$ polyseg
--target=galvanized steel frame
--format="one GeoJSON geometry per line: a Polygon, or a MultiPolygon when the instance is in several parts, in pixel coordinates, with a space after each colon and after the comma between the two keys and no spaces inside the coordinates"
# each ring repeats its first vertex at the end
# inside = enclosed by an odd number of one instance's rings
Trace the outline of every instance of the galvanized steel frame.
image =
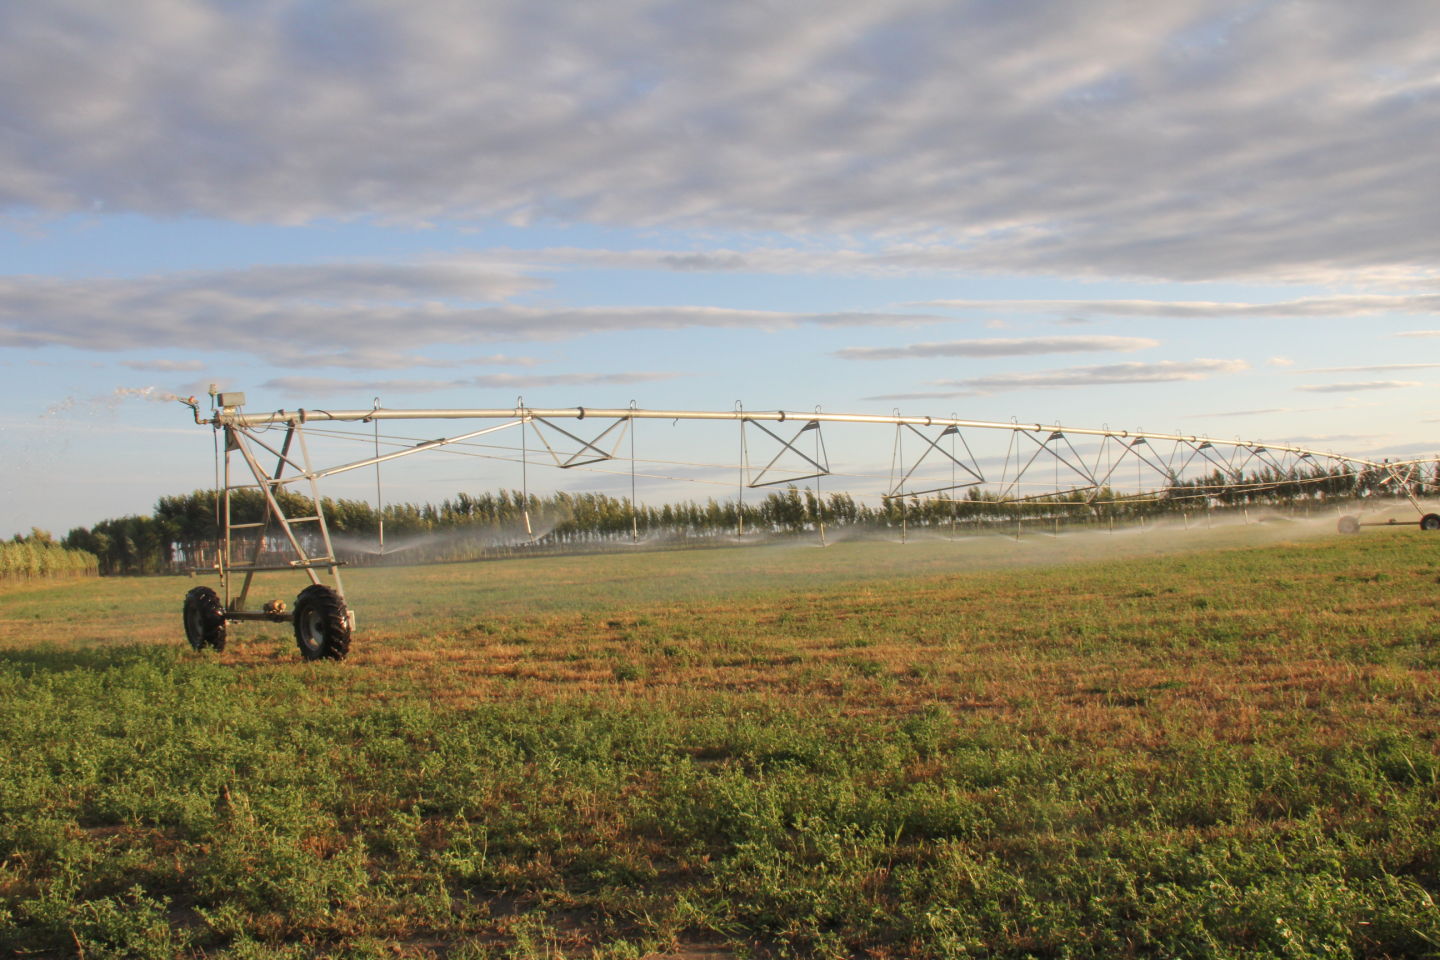
{"type": "MultiPolygon", "coordinates": [[[[300,569],[316,584],[323,569],[343,596],[339,566],[321,506],[318,481],[341,473],[455,445],[512,428],[534,433],[556,468],[571,469],[617,459],[627,434],[633,446],[635,420],[732,421],[741,427],[741,487],[758,488],[833,476],[823,438],[824,424],[894,425],[896,431],[890,480],[882,498],[904,500],[991,485],[995,491],[992,502],[1019,507],[1030,505],[1087,507],[1168,499],[1208,500],[1230,493],[1252,492],[1288,484],[1321,483],[1350,471],[1372,473],[1380,486],[1394,485],[1423,513],[1414,489],[1436,485],[1421,473],[1436,457],[1393,462],[1355,457],[1293,445],[1172,433],[1069,427],[1054,424],[987,421],[949,417],[745,410],[738,403],[733,411],[649,410],[634,408],[531,408],[520,399],[514,408],[385,409],[305,409],[244,413],[238,406],[218,406],[207,420],[196,409],[195,420],[223,431],[225,439],[222,576],[227,611],[248,616],[244,608],[255,573],[276,569],[300,569]],[[303,428],[310,423],[373,423],[381,421],[492,420],[498,423],[321,469],[312,466],[303,428]],[[1011,441],[999,479],[991,479],[971,448],[965,431],[1010,431],[1011,441]],[[261,523],[242,525],[230,522],[230,492],[247,487],[259,488],[266,501],[266,517],[261,523]],[[275,492],[303,482],[314,514],[302,517],[287,517],[275,492]],[[277,526],[296,557],[283,567],[261,565],[266,538],[277,526]],[[758,471],[749,462],[750,429],[774,442],[774,454],[758,471]],[[235,562],[233,532],[254,527],[261,532],[248,562],[235,562]],[[950,470],[951,482],[916,488],[923,466],[950,470]],[[1133,462],[1138,473],[1134,493],[1116,493],[1118,472],[1133,462]],[[321,550],[309,554],[295,526],[315,523],[321,550]],[[556,422],[602,421],[605,425],[590,437],[556,422]],[[232,475],[231,454],[240,455],[253,481],[237,482],[232,475]],[[278,428],[286,432],[278,449],[262,439],[262,432],[278,428]],[[1098,442],[1089,457],[1071,441],[1071,436],[1098,442]],[[274,471],[266,471],[255,450],[276,456],[274,471]],[[1196,483],[1194,469],[1209,470],[1217,482],[1196,483]],[[815,454],[799,448],[801,438],[814,433],[815,454]],[[904,453],[906,436],[921,440],[919,452],[904,453]],[[1043,466],[1054,468],[1047,484],[1032,479],[1043,466]],[[1258,466],[1269,477],[1246,482],[1246,472],[1258,466]],[[800,423],[793,436],[767,425],[800,423]],[[245,574],[239,590],[232,593],[230,577],[245,574]],[[1155,482],[1148,489],[1143,479],[1147,470],[1155,482]],[[1038,482],[1045,492],[1025,492],[1038,482]]],[[[521,460],[530,461],[526,444],[521,460]]]]}

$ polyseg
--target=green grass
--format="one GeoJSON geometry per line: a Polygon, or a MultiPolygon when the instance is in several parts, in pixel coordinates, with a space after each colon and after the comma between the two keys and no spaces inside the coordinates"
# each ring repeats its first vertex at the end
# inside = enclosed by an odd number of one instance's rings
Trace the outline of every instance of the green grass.
{"type": "MultiPolygon", "coordinates": [[[[180,635],[179,602],[193,581],[177,578],[54,585],[0,592],[0,947],[18,955],[323,957],[1272,957],[1440,956],[1440,777],[1437,621],[1440,539],[1410,529],[1305,539],[1299,526],[1198,532],[1168,545],[1153,535],[951,544],[947,541],[543,559],[353,574],[346,582],[362,628],[349,662],[301,664],[284,625],[237,624],[224,654],[193,654],[180,635]]],[[[294,580],[266,584],[276,596],[293,597],[294,580]]]]}

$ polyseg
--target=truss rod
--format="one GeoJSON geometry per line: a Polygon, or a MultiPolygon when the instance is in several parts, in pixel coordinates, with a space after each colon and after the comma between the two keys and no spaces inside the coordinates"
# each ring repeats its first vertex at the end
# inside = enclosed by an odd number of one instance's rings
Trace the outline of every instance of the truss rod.
{"type": "MultiPolygon", "coordinates": [[[[1388,463],[1301,447],[1256,440],[1246,440],[1125,430],[1080,428],[1049,424],[985,421],[943,417],[745,410],[717,411],[618,409],[580,407],[547,409],[526,407],[522,408],[431,409],[281,410],[268,413],[243,413],[228,407],[201,423],[251,428],[274,424],[305,423],[327,421],[369,422],[375,420],[477,419],[505,419],[528,421],[532,418],[557,419],[658,419],[700,421],[813,421],[839,423],[899,424],[998,430],[1025,433],[1060,431],[1072,435],[1210,445],[1303,454],[1384,469],[1410,462],[1388,463]]],[[[1426,457],[1414,462],[1429,462],[1426,457]]]]}
{"type": "Polygon", "coordinates": [[[368,466],[377,464],[422,452],[432,450],[459,443],[472,438],[516,426],[521,421],[516,421],[479,430],[453,437],[422,441],[413,446],[382,455],[371,457],[318,471],[308,472],[283,480],[275,479],[274,483],[278,484],[291,483],[306,479],[316,480],[368,466]]]}

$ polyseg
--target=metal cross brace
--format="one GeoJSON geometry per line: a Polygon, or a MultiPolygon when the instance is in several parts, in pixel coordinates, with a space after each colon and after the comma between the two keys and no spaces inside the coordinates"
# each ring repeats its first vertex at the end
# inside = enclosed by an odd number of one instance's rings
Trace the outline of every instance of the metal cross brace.
{"type": "Polygon", "coordinates": [[[530,422],[535,433],[550,454],[556,466],[562,469],[568,469],[614,459],[632,423],[629,418],[617,419],[592,439],[588,441],[542,417],[532,415],[530,422]],[[579,444],[579,449],[562,459],[562,451],[555,450],[540,427],[540,423],[579,444]],[[612,448],[607,451],[596,445],[618,427],[620,428],[612,448]]]}
{"type": "Polygon", "coordinates": [[[830,475],[830,470],[819,421],[813,419],[806,422],[791,439],[787,440],[772,431],[762,423],[746,418],[741,425],[752,425],[763,431],[781,445],[780,449],[764,468],[757,473],[753,473],[747,485],[752,488],[795,482],[830,475]],[[771,480],[764,479],[788,451],[797,456],[816,472],[788,476],[771,480]],[[799,449],[795,445],[802,435],[815,430],[817,441],[817,456],[813,457],[799,449]]]}
{"type": "Polygon", "coordinates": [[[902,424],[927,444],[910,467],[882,498],[891,499],[932,494],[975,486],[986,482],[981,469],[963,436],[955,425],[946,426],[935,438],[929,437],[912,424],[902,424]],[[905,491],[904,487],[932,452],[938,452],[943,458],[975,479],[922,490],[905,491]],[[947,436],[956,436],[965,448],[968,462],[962,460],[938,445],[947,436]]]}

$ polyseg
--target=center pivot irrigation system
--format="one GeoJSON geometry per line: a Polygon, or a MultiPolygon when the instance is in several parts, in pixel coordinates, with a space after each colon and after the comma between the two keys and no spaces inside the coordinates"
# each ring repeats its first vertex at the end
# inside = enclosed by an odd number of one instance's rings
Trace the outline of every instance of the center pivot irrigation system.
{"type": "MultiPolygon", "coordinates": [[[[699,468],[736,480],[701,480],[736,488],[742,504],[745,490],[813,482],[817,496],[822,477],[871,490],[883,501],[898,501],[902,517],[907,499],[971,502],[1014,508],[1104,510],[1107,506],[1192,499],[1200,506],[1277,489],[1325,491],[1342,479],[1361,491],[1383,491],[1403,497],[1416,509],[1422,530],[1440,530],[1440,514],[1427,512],[1419,499],[1440,487],[1440,458],[1376,461],[1287,445],[1186,435],[937,417],[750,410],[708,411],[526,407],[521,399],[510,409],[385,409],[377,401],[371,409],[244,412],[245,394],[212,390],[208,418],[194,397],[181,402],[216,433],[217,524],[222,538],[213,565],[221,590],[199,585],[185,596],[182,621],[192,647],[223,649],[229,621],[290,622],[305,660],[345,658],[355,629],[319,491],[320,480],[367,467],[380,464],[421,453],[461,454],[520,464],[527,505],[529,466],[625,475],[613,465],[628,465],[633,525],[637,463],[647,463],[646,479],[695,481],[699,468]],[[636,459],[634,425],[642,420],[731,423],[738,428],[739,464],[636,459]],[[889,474],[833,471],[823,434],[844,424],[892,430],[889,474]],[[309,579],[290,610],[279,600],[250,609],[255,573],[299,570],[309,579]],[[380,434],[380,421],[479,421],[485,425],[434,440],[380,434]],[[363,444],[368,455],[324,467],[313,463],[307,436],[363,444]],[[259,491],[266,507],[262,521],[232,521],[232,496],[242,490],[259,491]]],[[[1353,534],[1366,523],[1351,514],[1339,518],[1339,531],[1353,534]]],[[[536,541],[526,508],[526,538],[536,541]]]]}

